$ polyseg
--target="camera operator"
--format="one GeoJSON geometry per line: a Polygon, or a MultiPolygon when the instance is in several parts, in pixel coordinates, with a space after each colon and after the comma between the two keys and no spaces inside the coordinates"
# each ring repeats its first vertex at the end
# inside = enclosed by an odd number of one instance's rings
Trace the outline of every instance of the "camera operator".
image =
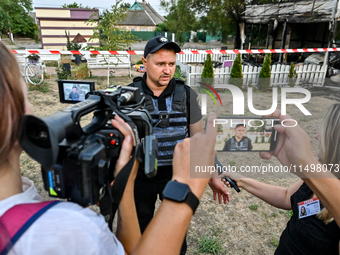
{"type": "MultiPolygon", "coordinates": [[[[41,199],[32,181],[21,176],[19,159],[22,149],[18,143],[18,139],[21,132],[24,115],[33,113],[33,109],[27,98],[27,87],[21,77],[18,65],[12,53],[0,42],[0,108],[2,112],[2,120],[0,130],[0,254],[112,254],[132,254],[134,249],[136,254],[178,254],[184,237],[195,208],[184,201],[172,202],[170,193],[161,206],[154,220],[150,225],[141,240],[134,202],[134,180],[137,173],[138,163],[135,164],[126,186],[118,211],[117,239],[110,231],[102,215],[98,215],[88,208],[84,208],[72,202],[56,202],[39,215],[35,214],[25,222],[22,218],[30,214],[33,208],[40,204],[41,199]],[[20,222],[24,222],[24,227],[15,232],[20,222]],[[24,228],[30,222],[34,223],[24,228]],[[172,212],[176,210],[176,216],[172,212]]],[[[188,158],[196,158],[195,164],[213,166],[213,153],[214,143],[217,131],[212,124],[215,115],[211,114],[208,119],[209,124],[206,134],[199,133],[190,139],[186,139],[176,147],[174,157],[174,170],[173,179],[184,185],[187,184],[190,189],[191,198],[196,197],[196,202],[201,197],[206,186],[211,177],[208,173],[200,178],[190,179],[190,164],[188,158]],[[195,149],[190,151],[190,146],[195,149]]],[[[112,123],[125,137],[122,145],[122,149],[116,164],[114,175],[116,176],[131,157],[133,145],[133,134],[130,126],[117,116],[112,123]]]]}
{"type": "MultiPolygon", "coordinates": [[[[320,158],[321,164],[314,156],[310,146],[310,142],[308,136],[299,126],[286,128],[282,126],[276,125],[275,127],[280,133],[277,147],[274,152],[261,152],[260,156],[265,159],[269,159],[274,154],[284,166],[298,166],[304,171],[291,171],[302,179],[287,188],[266,184],[250,178],[247,178],[237,173],[223,173],[223,176],[227,176],[235,180],[238,186],[243,188],[264,201],[276,207],[288,210],[292,210],[293,214],[281,236],[279,245],[274,254],[339,254],[340,250],[340,200],[336,194],[340,193],[339,167],[340,161],[340,135],[339,131],[340,125],[340,103],[332,106],[325,115],[322,121],[319,134],[315,135],[319,142],[319,148],[318,157],[320,158]],[[333,170],[334,175],[326,169],[321,170],[325,165],[329,166],[334,166],[333,170]],[[310,170],[319,166],[319,170],[313,171],[310,170]],[[312,208],[307,213],[305,207],[312,208]]],[[[292,118],[288,115],[281,115],[279,111],[275,111],[272,116],[288,122],[292,118]]]]}
{"type": "MultiPolygon", "coordinates": [[[[137,87],[146,95],[146,108],[152,116],[154,126],[153,131],[158,140],[158,149],[159,153],[158,162],[158,170],[156,176],[149,178],[144,174],[144,170],[140,168],[137,175],[135,187],[135,199],[139,223],[142,233],[153,217],[157,195],[161,198],[161,194],[166,184],[172,177],[172,158],[175,145],[186,137],[202,132],[201,111],[196,99],[197,95],[189,86],[185,85],[183,80],[173,78],[176,68],[176,53],[182,51],[177,44],[162,36],[158,36],[149,40],[146,45],[144,51],[144,56],[142,59],[146,72],[143,77],[136,77],[129,86],[137,87]]],[[[209,184],[214,193],[214,199],[218,193],[220,203],[229,201],[229,193],[221,181],[217,178],[212,178],[209,184]]],[[[186,242],[184,242],[181,254],[185,254],[186,250],[186,242]]]]}

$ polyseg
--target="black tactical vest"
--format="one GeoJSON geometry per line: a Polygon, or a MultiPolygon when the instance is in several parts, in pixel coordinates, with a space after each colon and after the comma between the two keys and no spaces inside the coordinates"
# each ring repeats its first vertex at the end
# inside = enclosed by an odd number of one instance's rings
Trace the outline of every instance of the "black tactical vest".
{"type": "Polygon", "coordinates": [[[158,143],[158,154],[159,152],[158,166],[172,165],[173,154],[175,145],[188,136],[188,131],[187,108],[186,101],[187,97],[183,80],[176,80],[175,88],[173,93],[167,97],[159,99],[154,99],[151,95],[145,94],[142,83],[142,78],[137,76],[134,80],[134,86],[139,88],[141,92],[145,95],[145,107],[149,112],[153,121],[153,132],[157,139],[158,143]]]}

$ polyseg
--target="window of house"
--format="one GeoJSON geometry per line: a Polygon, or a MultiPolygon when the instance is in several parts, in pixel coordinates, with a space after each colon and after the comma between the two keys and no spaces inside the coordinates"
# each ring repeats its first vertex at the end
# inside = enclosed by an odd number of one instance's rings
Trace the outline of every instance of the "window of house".
{"type": "Polygon", "coordinates": [[[135,31],[135,28],[131,28],[130,31],[135,31]]]}
{"type": "Polygon", "coordinates": [[[146,29],[145,28],[141,28],[141,31],[146,31],[146,29]]]}

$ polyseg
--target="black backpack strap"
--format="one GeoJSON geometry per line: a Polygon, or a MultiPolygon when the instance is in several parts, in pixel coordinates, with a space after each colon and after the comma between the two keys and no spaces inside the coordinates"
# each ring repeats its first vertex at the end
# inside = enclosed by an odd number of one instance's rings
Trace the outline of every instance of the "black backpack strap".
{"type": "Polygon", "coordinates": [[[186,96],[184,85],[185,84],[183,80],[179,79],[176,79],[175,89],[173,98],[172,109],[175,111],[185,112],[186,106],[185,108],[186,100],[186,96]]]}

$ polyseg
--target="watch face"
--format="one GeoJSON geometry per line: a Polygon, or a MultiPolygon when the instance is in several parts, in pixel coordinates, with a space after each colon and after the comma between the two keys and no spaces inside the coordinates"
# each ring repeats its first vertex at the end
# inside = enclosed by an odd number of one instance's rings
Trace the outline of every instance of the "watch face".
{"type": "Polygon", "coordinates": [[[185,184],[172,181],[168,182],[168,183],[163,191],[163,196],[168,199],[175,200],[173,201],[181,202],[185,200],[189,191],[189,186],[185,184]]]}

